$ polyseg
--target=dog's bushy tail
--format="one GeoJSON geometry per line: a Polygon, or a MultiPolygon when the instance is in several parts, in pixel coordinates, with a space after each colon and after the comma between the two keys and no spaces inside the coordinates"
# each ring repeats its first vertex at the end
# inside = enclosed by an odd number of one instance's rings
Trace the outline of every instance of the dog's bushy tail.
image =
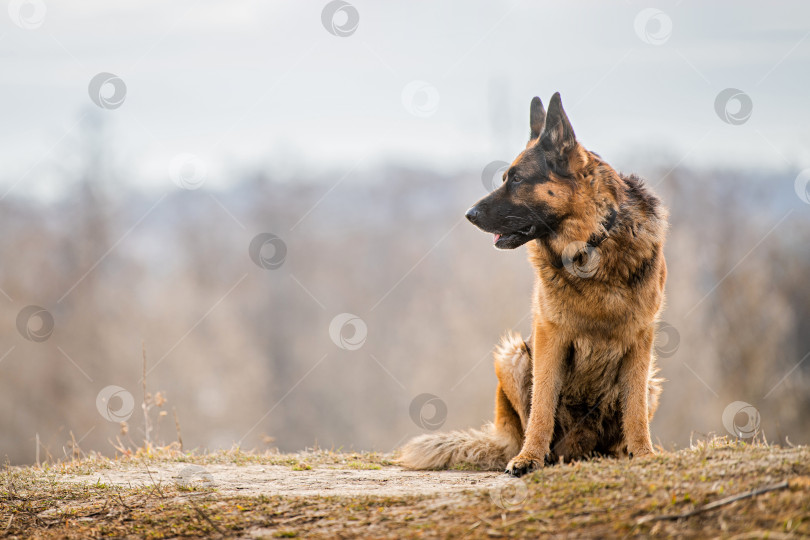
{"type": "Polygon", "coordinates": [[[498,433],[493,424],[489,423],[479,429],[420,435],[411,440],[403,447],[399,462],[402,466],[412,469],[444,469],[456,466],[469,466],[486,470],[499,470],[505,468],[510,458],[517,454],[519,448],[516,441],[510,437],[498,433]]]}
{"type": "MultiPolygon", "coordinates": [[[[522,440],[522,435],[506,425],[487,423],[480,429],[473,429],[443,433],[424,434],[414,438],[403,447],[398,461],[400,465],[412,469],[444,469],[459,466],[472,467],[485,470],[503,470],[511,458],[518,454],[522,440]]],[[[523,339],[516,334],[510,333],[505,336],[495,352],[495,363],[499,368],[499,377],[509,375],[519,382],[524,378],[521,374],[531,366],[531,360],[523,339]]]]}

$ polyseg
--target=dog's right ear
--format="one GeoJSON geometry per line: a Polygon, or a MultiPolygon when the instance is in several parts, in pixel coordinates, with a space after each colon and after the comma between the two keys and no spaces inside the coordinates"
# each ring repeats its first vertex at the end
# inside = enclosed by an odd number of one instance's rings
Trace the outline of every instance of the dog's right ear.
{"type": "Polygon", "coordinates": [[[530,109],[530,142],[534,140],[538,139],[543,130],[546,119],[546,112],[541,100],[539,97],[534,97],[531,102],[530,109]]]}
{"type": "Polygon", "coordinates": [[[564,156],[577,145],[576,137],[568,117],[562,106],[560,94],[557,91],[552,97],[550,101],[548,116],[548,125],[543,134],[542,146],[545,150],[555,152],[560,156],[564,156]]]}
{"type": "Polygon", "coordinates": [[[575,134],[567,115],[563,108],[559,92],[554,94],[550,100],[546,124],[538,144],[543,151],[549,168],[558,175],[568,175],[572,173],[571,168],[582,165],[583,161],[572,161],[573,154],[578,145],[575,134]]]}

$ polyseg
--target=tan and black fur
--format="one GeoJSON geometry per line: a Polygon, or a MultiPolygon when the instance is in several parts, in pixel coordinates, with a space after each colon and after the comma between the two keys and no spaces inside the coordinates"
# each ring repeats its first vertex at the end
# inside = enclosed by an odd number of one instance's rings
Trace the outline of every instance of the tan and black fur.
{"type": "Polygon", "coordinates": [[[468,219],[480,229],[495,234],[495,247],[509,250],[527,243],[529,259],[535,270],[532,336],[526,341],[511,333],[504,337],[495,355],[495,370],[498,378],[494,422],[479,430],[423,435],[412,440],[402,449],[401,464],[414,469],[438,469],[464,463],[490,469],[506,467],[506,472],[518,476],[546,464],[596,456],[642,456],[654,453],[648,425],[658,405],[661,381],[657,379],[653,347],[656,320],[664,302],[666,271],[663,251],[667,212],[636,176],[619,174],[602,159],[579,144],[557,93],[551,98],[547,115],[539,98],[533,98],[530,110],[530,141],[504,174],[504,183],[466,212],[468,219]]]}

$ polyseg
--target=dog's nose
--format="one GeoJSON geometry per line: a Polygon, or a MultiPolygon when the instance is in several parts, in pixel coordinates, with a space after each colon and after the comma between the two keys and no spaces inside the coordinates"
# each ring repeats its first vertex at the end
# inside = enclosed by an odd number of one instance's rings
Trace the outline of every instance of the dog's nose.
{"type": "Polygon", "coordinates": [[[474,206],[467,210],[465,214],[465,216],[471,223],[475,224],[479,216],[479,210],[474,206]]]}

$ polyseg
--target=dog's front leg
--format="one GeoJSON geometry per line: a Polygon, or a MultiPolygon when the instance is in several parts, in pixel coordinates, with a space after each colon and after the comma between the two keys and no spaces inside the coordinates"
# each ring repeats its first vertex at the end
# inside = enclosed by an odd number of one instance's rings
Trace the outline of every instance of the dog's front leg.
{"type": "Polygon", "coordinates": [[[532,351],[533,361],[533,373],[531,407],[524,443],[520,453],[508,463],[505,473],[515,476],[521,476],[535,469],[542,467],[549,453],[555,425],[555,414],[562,383],[562,366],[569,346],[560,338],[560,332],[549,323],[534,326],[532,351]]]}
{"type": "Polygon", "coordinates": [[[654,327],[642,331],[637,341],[630,349],[623,360],[621,368],[621,381],[623,430],[628,451],[631,457],[649,455],[654,453],[650,437],[648,407],[648,386],[650,365],[652,358],[652,348],[654,336],[654,327]]]}

